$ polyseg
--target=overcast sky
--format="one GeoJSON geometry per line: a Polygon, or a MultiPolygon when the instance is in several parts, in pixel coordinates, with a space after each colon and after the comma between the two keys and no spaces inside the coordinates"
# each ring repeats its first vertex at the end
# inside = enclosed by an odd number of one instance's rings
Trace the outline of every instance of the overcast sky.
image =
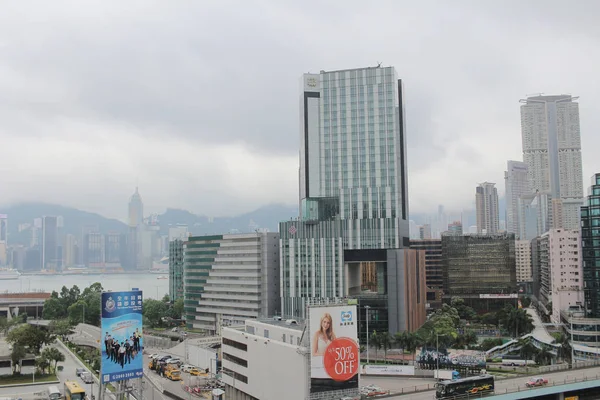
{"type": "Polygon", "coordinates": [[[41,1],[0,2],[0,205],[23,201],[43,201],[72,206],[124,220],[129,197],[138,184],[148,212],[161,212],[167,207],[177,207],[212,216],[239,214],[272,202],[296,204],[298,193],[299,78],[304,72],[371,66],[381,63],[395,66],[405,85],[408,144],[410,207],[412,212],[434,212],[439,203],[454,211],[473,207],[475,185],[483,181],[497,182],[500,194],[504,193],[503,173],[508,159],[522,159],[520,131],[519,100],[532,93],[569,93],[580,96],[580,108],[585,186],[594,172],[600,172],[600,73],[600,1],[375,1],[182,1],[41,1]]]}

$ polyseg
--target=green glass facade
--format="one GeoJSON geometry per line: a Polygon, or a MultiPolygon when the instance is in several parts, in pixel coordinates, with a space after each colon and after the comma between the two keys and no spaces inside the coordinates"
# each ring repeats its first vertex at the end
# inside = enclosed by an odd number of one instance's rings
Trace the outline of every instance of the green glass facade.
{"type": "Polygon", "coordinates": [[[599,293],[600,289],[600,172],[592,177],[592,185],[589,190],[586,205],[581,208],[581,228],[582,238],[583,260],[584,289],[586,306],[588,312],[588,316],[592,318],[600,318],[600,297],[599,293]]]}
{"type": "Polygon", "coordinates": [[[214,262],[217,251],[220,246],[219,240],[222,240],[222,235],[190,237],[184,246],[184,274],[183,278],[184,296],[184,312],[186,319],[186,324],[189,329],[194,328],[194,321],[207,317],[197,310],[208,276],[214,262]]]}
{"type": "Polygon", "coordinates": [[[169,242],[169,296],[172,302],[174,302],[180,298],[183,298],[184,294],[183,278],[184,274],[184,241],[179,239],[169,242]]]}

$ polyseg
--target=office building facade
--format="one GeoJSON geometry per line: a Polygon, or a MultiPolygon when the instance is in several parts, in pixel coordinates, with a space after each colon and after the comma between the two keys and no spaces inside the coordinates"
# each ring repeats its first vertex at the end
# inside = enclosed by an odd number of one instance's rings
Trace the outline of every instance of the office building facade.
{"type": "Polygon", "coordinates": [[[506,223],[506,232],[515,234],[517,239],[526,239],[521,237],[524,227],[522,227],[524,210],[522,209],[525,204],[524,197],[532,194],[529,182],[528,169],[526,162],[508,160],[507,165],[507,169],[505,173],[506,223]]]}
{"type": "Polygon", "coordinates": [[[280,267],[279,234],[258,232],[250,234],[204,236],[190,237],[184,246],[184,305],[186,317],[186,324],[189,328],[202,329],[214,334],[219,334],[223,326],[243,324],[246,319],[271,316],[280,312],[280,267]]]}
{"type": "Polygon", "coordinates": [[[408,199],[406,172],[406,141],[402,83],[398,78],[393,67],[375,67],[307,74],[303,75],[300,102],[300,218],[296,221],[288,221],[280,223],[282,279],[281,290],[283,316],[303,317],[307,299],[311,297],[338,297],[347,292],[344,250],[383,249],[395,249],[409,246],[408,199]]]}
{"type": "Polygon", "coordinates": [[[480,299],[500,299],[504,295],[515,293],[517,287],[515,249],[515,234],[504,233],[493,235],[466,235],[460,236],[446,235],[442,236],[442,262],[444,281],[444,298],[448,300],[455,296],[464,298],[467,303],[477,308],[484,306],[493,308],[498,305],[492,303],[480,304],[480,299]]]}
{"type": "Polygon", "coordinates": [[[499,229],[499,220],[498,197],[497,190],[494,183],[485,182],[480,184],[476,189],[476,208],[477,230],[477,234],[487,234],[492,235],[497,233],[499,229]]]}
{"type": "Polygon", "coordinates": [[[427,300],[426,309],[437,309],[441,308],[442,304],[443,289],[444,283],[442,261],[442,243],[441,239],[432,239],[428,240],[410,240],[410,249],[420,250],[425,252],[425,270],[426,280],[427,300]]]}
{"type": "Polygon", "coordinates": [[[592,178],[592,183],[587,198],[586,204],[581,210],[581,219],[582,247],[583,265],[582,263],[584,285],[585,301],[585,306],[588,316],[592,318],[600,318],[600,173],[596,173],[592,178]]]}
{"type": "Polygon", "coordinates": [[[540,237],[540,252],[539,263],[541,287],[540,294],[541,307],[554,323],[560,323],[560,312],[578,304],[583,304],[583,281],[581,244],[581,235],[579,230],[552,229],[540,237]]]}
{"type": "MultiPolygon", "coordinates": [[[[562,224],[565,229],[579,229],[580,223],[580,208],[583,204],[583,186],[579,110],[577,98],[570,95],[558,95],[544,96],[540,95],[521,100],[521,120],[523,151],[523,160],[527,164],[531,191],[549,195],[551,199],[560,199],[562,203],[562,224]]],[[[549,206],[552,213],[552,202],[549,206]]]]}
{"type": "Polygon", "coordinates": [[[531,282],[533,278],[532,272],[531,255],[531,242],[526,240],[517,240],[515,243],[515,251],[516,273],[516,278],[518,283],[531,282]]]}
{"type": "Polygon", "coordinates": [[[58,232],[57,217],[53,216],[44,216],[42,219],[42,240],[41,263],[41,269],[53,271],[57,270],[58,258],[58,232]]]}
{"type": "Polygon", "coordinates": [[[181,298],[184,298],[184,287],[183,283],[184,273],[184,241],[180,239],[175,239],[169,242],[169,294],[170,300],[174,302],[181,298]]]}

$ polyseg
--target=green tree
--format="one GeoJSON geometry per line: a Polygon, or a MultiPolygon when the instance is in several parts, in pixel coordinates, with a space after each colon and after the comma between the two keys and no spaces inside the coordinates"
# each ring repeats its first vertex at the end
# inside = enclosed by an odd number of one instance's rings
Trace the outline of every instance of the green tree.
{"type": "Polygon", "coordinates": [[[537,353],[535,356],[535,360],[537,364],[542,365],[546,365],[550,364],[551,361],[553,356],[552,355],[546,346],[542,346],[542,347],[537,353]]]}
{"type": "Polygon", "coordinates": [[[531,304],[531,298],[528,296],[521,296],[520,299],[521,304],[523,308],[528,308],[531,304]]]}
{"type": "Polygon", "coordinates": [[[85,294],[82,298],[86,305],[85,310],[85,323],[96,326],[100,326],[101,322],[101,291],[94,290],[96,291],[91,291],[85,294]]]}
{"type": "Polygon", "coordinates": [[[555,336],[555,342],[561,346],[559,350],[561,358],[568,363],[572,363],[571,356],[571,346],[569,338],[564,333],[560,332],[555,336]]]}
{"type": "Polygon", "coordinates": [[[183,298],[179,298],[174,302],[173,307],[174,314],[175,314],[177,319],[181,319],[183,314],[184,308],[184,302],[183,298]]]}
{"type": "Polygon", "coordinates": [[[19,373],[20,373],[20,362],[26,355],[26,349],[22,346],[14,343],[11,354],[12,367],[12,371],[13,375],[19,373]]]}
{"type": "Polygon", "coordinates": [[[21,322],[18,318],[14,318],[10,320],[4,317],[0,317],[0,332],[2,332],[2,334],[6,336],[10,330],[21,322]]]}
{"type": "Polygon", "coordinates": [[[473,308],[469,306],[467,306],[463,298],[457,297],[452,297],[451,302],[451,307],[456,309],[460,318],[465,320],[470,321],[474,320],[477,316],[473,308]]]}
{"type": "Polygon", "coordinates": [[[475,333],[474,332],[469,330],[470,331],[466,331],[462,334],[460,334],[456,336],[454,344],[454,348],[460,349],[464,349],[477,344],[478,343],[478,339],[475,333]]]}
{"type": "Polygon", "coordinates": [[[455,312],[438,313],[434,314],[417,332],[423,344],[430,347],[434,347],[438,345],[441,347],[449,347],[455,340],[457,336],[457,328],[459,320],[455,309],[451,308],[455,312]]]}
{"type": "Polygon", "coordinates": [[[483,351],[487,351],[497,346],[499,346],[503,344],[503,343],[502,339],[498,338],[487,338],[482,341],[481,346],[480,346],[483,351]]]}
{"type": "Polygon", "coordinates": [[[405,346],[405,350],[412,354],[414,360],[415,352],[418,347],[423,345],[422,341],[418,334],[415,332],[407,332],[405,346]]]}
{"type": "Polygon", "coordinates": [[[56,369],[58,362],[64,362],[65,358],[64,354],[54,347],[47,347],[42,351],[41,356],[41,358],[44,358],[51,362],[54,362],[53,370],[56,371],[56,369]]]}
{"type": "Polygon", "coordinates": [[[81,297],[86,297],[93,293],[100,294],[104,291],[102,284],[100,282],[96,282],[84,289],[83,294],[82,292],[81,297]]]}
{"type": "Polygon", "coordinates": [[[44,302],[42,315],[44,319],[49,320],[53,320],[63,318],[66,316],[66,311],[63,307],[63,302],[59,299],[55,297],[50,297],[44,302]]]}
{"type": "Polygon", "coordinates": [[[45,374],[46,370],[50,368],[51,364],[51,361],[45,357],[41,356],[37,358],[36,357],[35,364],[38,370],[39,371],[43,374],[45,374]]]}
{"type": "Polygon", "coordinates": [[[388,332],[385,332],[381,333],[381,345],[384,351],[384,359],[386,363],[387,361],[387,351],[392,348],[393,341],[392,337],[388,332]]]}
{"type": "Polygon", "coordinates": [[[375,357],[377,360],[378,358],[378,350],[382,348],[383,344],[382,334],[375,331],[374,331],[372,335],[371,336],[369,344],[370,344],[370,347],[374,347],[376,352],[375,357]]]}
{"type": "Polygon", "coordinates": [[[165,294],[162,299],[162,302],[167,303],[171,302],[170,301],[170,296],[167,294],[165,294]]]}
{"type": "Polygon", "coordinates": [[[402,350],[402,354],[403,354],[407,344],[408,338],[408,332],[406,331],[401,331],[403,332],[398,332],[394,335],[393,339],[393,343],[400,349],[402,350]]]}
{"type": "Polygon", "coordinates": [[[65,318],[66,319],[55,320],[51,321],[50,326],[49,324],[49,329],[55,336],[59,337],[63,340],[65,340],[66,336],[71,335],[74,331],[73,326],[69,320],[65,318]]]}
{"type": "Polygon", "coordinates": [[[530,333],[534,329],[533,320],[526,310],[515,308],[509,305],[503,309],[503,313],[501,315],[500,321],[504,327],[511,335],[516,335],[518,337],[530,333]]]}
{"type": "Polygon", "coordinates": [[[498,317],[497,313],[490,312],[490,313],[483,314],[481,317],[481,322],[488,325],[492,325],[497,326],[499,322],[498,321],[498,317]]]}
{"type": "Polygon", "coordinates": [[[7,336],[6,341],[14,346],[21,346],[29,349],[30,353],[39,354],[42,346],[55,342],[55,338],[48,330],[28,324],[24,324],[11,330],[7,336]]]}
{"type": "Polygon", "coordinates": [[[168,308],[167,304],[161,301],[152,299],[145,299],[143,305],[142,309],[143,315],[149,323],[151,327],[162,326],[162,318],[167,315],[168,308]]]}
{"type": "Polygon", "coordinates": [[[521,348],[519,352],[520,356],[526,361],[526,370],[528,370],[528,360],[534,360],[539,351],[538,348],[533,345],[529,339],[520,339],[519,342],[521,348]]]}
{"type": "Polygon", "coordinates": [[[72,304],[68,307],[67,312],[68,318],[71,324],[76,325],[84,322],[84,315],[87,311],[86,306],[87,308],[87,303],[82,299],[72,304]]]}

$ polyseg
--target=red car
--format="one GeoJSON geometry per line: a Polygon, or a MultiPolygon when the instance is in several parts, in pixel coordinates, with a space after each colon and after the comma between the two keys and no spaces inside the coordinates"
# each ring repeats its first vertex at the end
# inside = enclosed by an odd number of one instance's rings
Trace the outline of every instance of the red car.
{"type": "Polygon", "coordinates": [[[529,379],[525,384],[526,386],[530,388],[532,387],[543,386],[547,384],[548,384],[548,380],[544,378],[540,377],[536,377],[529,379]]]}

